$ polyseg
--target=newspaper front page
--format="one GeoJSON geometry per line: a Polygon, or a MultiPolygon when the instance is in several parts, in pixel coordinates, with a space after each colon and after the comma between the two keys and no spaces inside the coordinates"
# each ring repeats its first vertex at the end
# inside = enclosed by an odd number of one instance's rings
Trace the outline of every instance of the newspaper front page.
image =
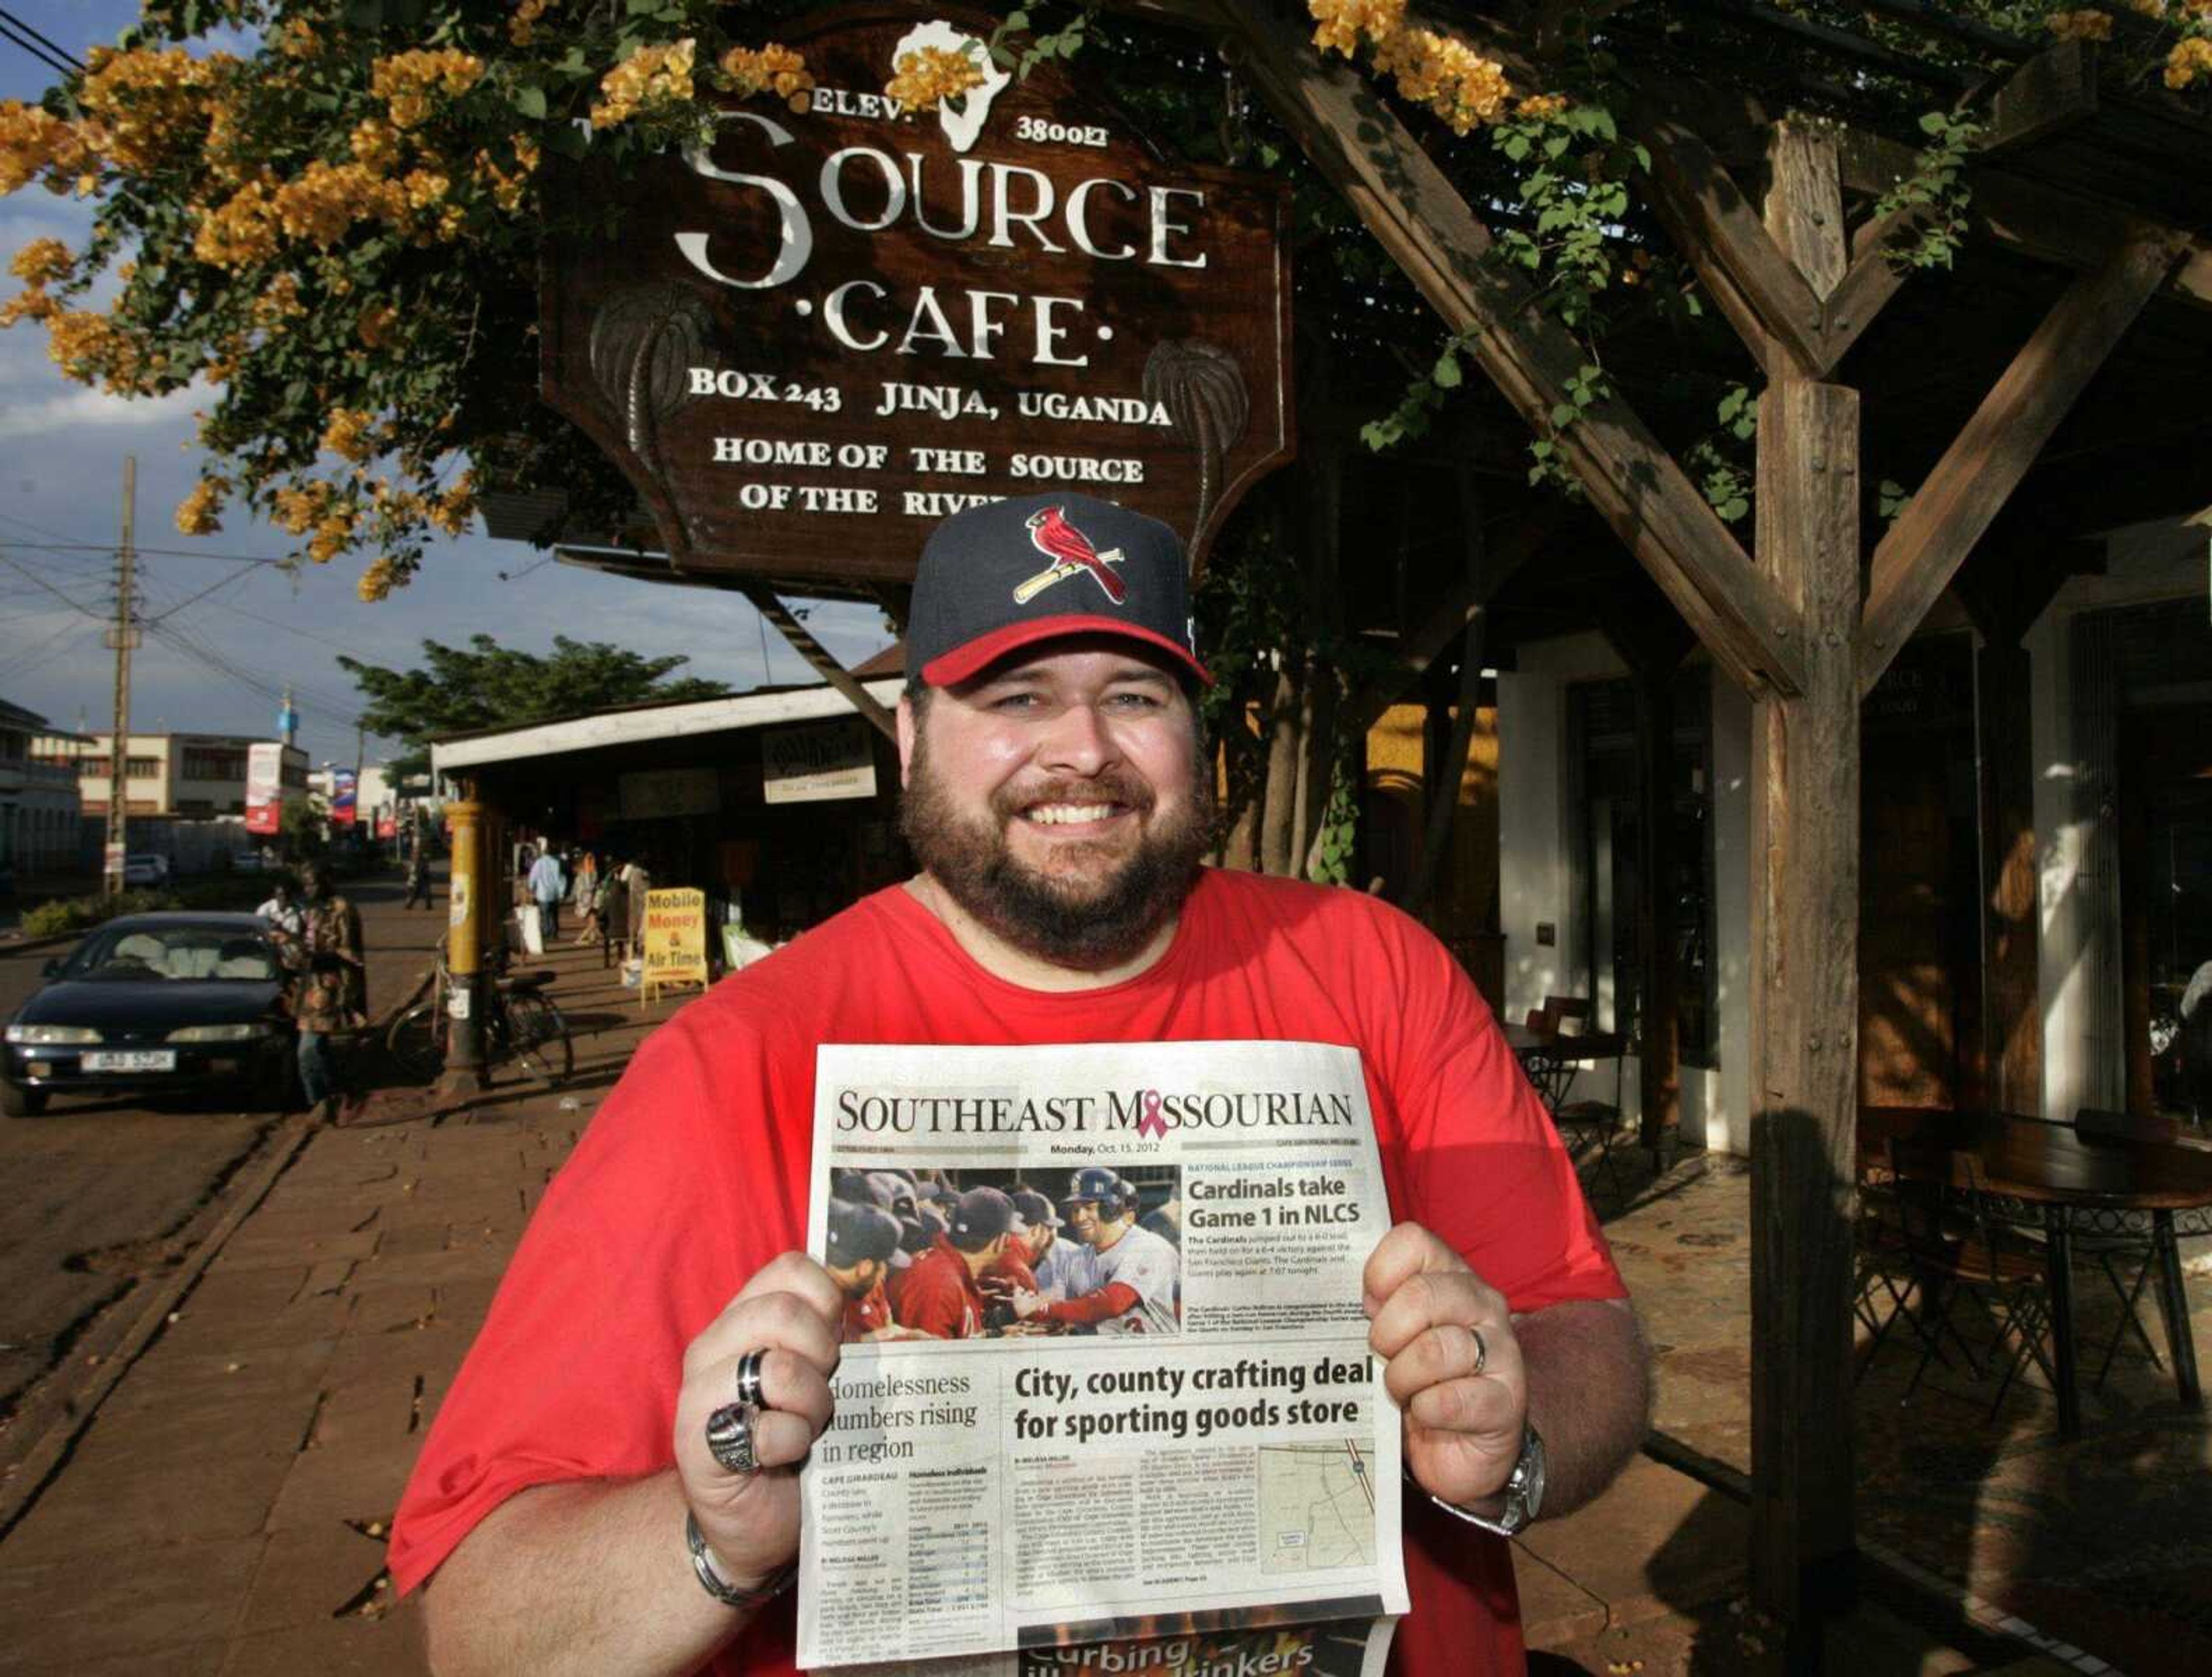
{"type": "Polygon", "coordinates": [[[1376,1677],[1391,1617],[1407,1610],[1400,1537],[1400,1424],[1368,1347],[1359,1277],[1390,1218],[1358,1053],[1346,1048],[1272,1041],[1025,1047],[824,1046],[819,1050],[810,1246],[848,1291],[835,1418],[804,1469],[799,1663],[806,1668],[937,1662],[1000,1677],[1158,1672],[1162,1677],[1376,1677]],[[897,1218],[904,1239],[887,1263],[837,1264],[829,1238],[835,1196],[842,1229],[863,1202],[897,1218]]]}

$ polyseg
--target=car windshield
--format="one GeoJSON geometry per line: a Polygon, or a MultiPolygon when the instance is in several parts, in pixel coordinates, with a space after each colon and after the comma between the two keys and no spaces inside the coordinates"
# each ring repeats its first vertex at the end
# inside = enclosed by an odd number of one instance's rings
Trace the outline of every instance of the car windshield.
{"type": "Polygon", "coordinates": [[[73,979],[270,981],[281,975],[281,967],[274,948],[266,939],[252,932],[238,932],[218,927],[182,926],[161,927],[110,927],[94,934],[69,958],[59,975],[73,979]]]}

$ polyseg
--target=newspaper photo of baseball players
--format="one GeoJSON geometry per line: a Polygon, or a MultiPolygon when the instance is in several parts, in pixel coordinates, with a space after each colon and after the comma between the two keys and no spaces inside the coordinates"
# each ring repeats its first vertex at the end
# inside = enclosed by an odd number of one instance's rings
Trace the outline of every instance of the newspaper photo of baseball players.
{"type": "Polygon", "coordinates": [[[1173,1335],[1181,1332],[1180,1166],[1101,1163],[1051,1170],[931,1167],[837,1170],[832,1178],[821,1260],[846,1295],[843,1338],[854,1341],[1070,1336],[1173,1335]]]}

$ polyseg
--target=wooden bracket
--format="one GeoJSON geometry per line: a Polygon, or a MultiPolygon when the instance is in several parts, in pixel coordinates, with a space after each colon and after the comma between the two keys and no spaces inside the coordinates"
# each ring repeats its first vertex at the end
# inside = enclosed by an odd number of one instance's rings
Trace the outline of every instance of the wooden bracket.
{"type": "MultiPolygon", "coordinates": [[[[1449,326],[1470,335],[1474,358],[1532,428],[1544,433],[1584,360],[1573,338],[1534,306],[1524,286],[1482,259],[1493,244],[1487,229],[1395,116],[1352,66],[1321,60],[1298,24],[1263,8],[1212,0],[1217,29],[1240,49],[1245,70],[1312,160],[1449,326]]],[[[1798,614],[1760,572],[1667,451],[1626,403],[1613,396],[1595,403],[1557,437],[1560,456],[1583,484],[1593,507],[1634,554],[1732,678],[1753,694],[1802,690],[1798,614]]]]}
{"type": "Polygon", "coordinates": [[[896,741],[896,731],[894,716],[803,627],[798,619],[765,585],[747,580],[740,585],[740,591],[794,649],[836,690],[850,702],[859,714],[887,737],[896,741]]]}
{"type": "Polygon", "coordinates": [[[2179,252],[2169,241],[2133,240],[2112,253],[2100,271],[2075,281],[2039,325],[1875,549],[1866,605],[1856,637],[1860,691],[1868,694],[2005,504],[2075,401],[2172,267],[2179,252]]]}

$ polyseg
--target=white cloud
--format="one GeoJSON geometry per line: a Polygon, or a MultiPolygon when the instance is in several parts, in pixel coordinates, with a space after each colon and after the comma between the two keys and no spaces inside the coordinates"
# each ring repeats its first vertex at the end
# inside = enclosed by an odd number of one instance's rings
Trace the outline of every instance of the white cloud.
{"type": "Polygon", "coordinates": [[[54,394],[28,402],[13,397],[0,415],[0,438],[45,434],[64,428],[94,429],[139,428],[189,419],[194,408],[206,399],[205,393],[195,386],[160,397],[125,399],[87,388],[65,386],[54,394]]]}

